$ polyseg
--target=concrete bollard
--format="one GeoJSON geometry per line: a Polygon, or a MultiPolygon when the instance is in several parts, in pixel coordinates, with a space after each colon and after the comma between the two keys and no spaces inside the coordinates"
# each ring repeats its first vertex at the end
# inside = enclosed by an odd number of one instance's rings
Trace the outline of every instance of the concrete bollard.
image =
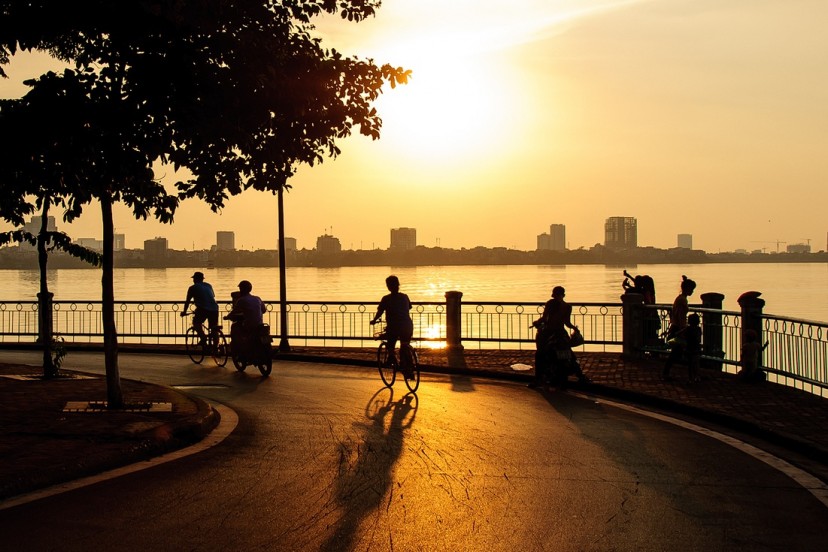
{"type": "Polygon", "coordinates": [[[446,345],[448,350],[463,350],[462,339],[462,330],[461,301],[463,293],[459,291],[449,291],[445,293],[446,301],[446,345]]]}

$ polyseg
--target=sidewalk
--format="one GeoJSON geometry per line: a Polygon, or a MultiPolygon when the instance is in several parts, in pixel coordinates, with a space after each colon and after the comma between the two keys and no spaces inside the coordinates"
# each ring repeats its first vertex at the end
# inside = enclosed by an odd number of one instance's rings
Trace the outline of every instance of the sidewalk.
{"type": "MultiPolygon", "coordinates": [[[[131,409],[99,415],[89,414],[100,406],[89,401],[106,401],[106,385],[104,377],[72,372],[53,380],[40,379],[40,367],[0,364],[0,483],[0,501],[13,496],[146,459],[200,440],[218,424],[218,416],[205,401],[167,387],[121,379],[123,391],[131,409]]],[[[770,383],[754,385],[740,383],[733,375],[704,371],[705,381],[693,384],[682,382],[682,367],[675,368],[676,382],[660,381],[661,364],[651,360],[625,361],[616,353],[581,353],[579,357],[583,369],[593,382],[583,389],[574,384],[570,387],[621,401],[631,402],[716,423],[749,434],[804,455],[817,462],[828,466],[828,435],[823,426],[828,417],[828,401],[805,392],[770,383]]],[[[425,372],[445,373],[457,377],[490,377],[527,383],[533,375],[531,371],[515,371],[511,366],[517,364],[532,365],[533,351],[466,350],[460,355],[447,356],[444,350],[420,349],[420,362],[425,372]]],[[[285,360],[326,362],[347,365],[373,365],[374,349],[330,348],[298,348],[280,357],[285,360]]],[[[279,374],[278,360],[273,373],[279,374]]]]}

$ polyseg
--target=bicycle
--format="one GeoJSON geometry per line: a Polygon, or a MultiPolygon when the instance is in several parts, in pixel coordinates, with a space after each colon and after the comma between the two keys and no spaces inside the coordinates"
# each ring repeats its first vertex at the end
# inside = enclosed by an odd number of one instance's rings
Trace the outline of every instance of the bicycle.
{"type": "Polygon", "coordinates": [[[411,392],[415,392],[419,387],[420,379],[420,369],[416,350],[408,343],[400,343],[400,360],[398,360],[389,346],[386,330],[385,328],[374,333],[374,339],[381,340],[377,350],[377,361],[379,374],[384,384],[390,388],[395,384],[397,372],[405,371],[403,367],[408,367],[410,371],[410,377],[404,377],[405,384],[411,392]]]}
{"type": "MultiPolygon", "coordinates": [[[[201,364],[206,356],[211,356],[217,366],[222,367],[226,365],[229,356],[226,338],[220,325],[215,327],[214,331],[216,338],[216,343],[213,345],[211,332],[200,323],[201,334],[195,327],[191,325],[185,333],[185,347],[187,354],[192,361],[197,364],[201,364]]],[[[195,313],[184,313],[191,316],[195,313]]]]}

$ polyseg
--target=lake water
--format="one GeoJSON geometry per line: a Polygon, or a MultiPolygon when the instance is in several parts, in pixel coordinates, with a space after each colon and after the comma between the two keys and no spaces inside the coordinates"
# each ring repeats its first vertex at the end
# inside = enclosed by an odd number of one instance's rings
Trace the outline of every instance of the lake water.
{"type": "MultiPolygon", "coordinates": [[[[548,299],[553,285],[564,285],[569,302],[618,302],[622,292],[623,268],[600,265],[511,265],[507,266],[460,266],[287,268],[287,298],[291,301],[377,301],[386,291],[383,278],[392,273],[400,277],[402,288],[414,301],[443,301],[446,291],[462,291],[464,301],[542,302],[548,299]]],[[[699,284],[691,303],[700,301],[699,296],[707,291],[725,294],[724,309],[738,311],[737,297],[745,291],[759,291],[766,302],[764,313],[824,322],[828,321],[828,263],[736,263],[729,264],[640,265],[626,268],[632,274],[648,274],[654,278],[658,303],[671,303],[678,293],[682,273],[693,279],[699,284]]],[[[115,269],[115,300],[183,300],[193,269],[171,268],[167,269],[115,269]]],[[[220,299],[229,299],[239,280],[246,279],[253,283],[254,293],[269,301],[279,301],[279,271],[275,268],[216,268],[202,270],[220,299]]],[[[100,300],[100,271],[88,269],[59,269],[49,271],[48,282],[56,300],[100,300]]],[[[36,270],[0,270],[0,301],[31,300],[36,298],[40,278],[36,270]]]]}

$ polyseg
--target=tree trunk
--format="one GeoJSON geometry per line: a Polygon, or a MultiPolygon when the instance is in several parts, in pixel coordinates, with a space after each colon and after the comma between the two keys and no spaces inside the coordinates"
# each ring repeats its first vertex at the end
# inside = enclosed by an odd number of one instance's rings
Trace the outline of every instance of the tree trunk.
{"type": "Polygon", "coordinates": [[[114,225],[112,211],[112,201],[107,197],[102,197],[101,202],[103,242],[102,267],[102,318],[104,337],[104,350],[107,387],[107,401],[109,410],[123,408],[124,404],[120,380],[118,364],[117,337],[114,310],[114,267],[113,262],[114,252],[114,225]]]}
{"type": "Polygon", "coordinates": [[[48,256],[46,246],[46,240],[48,228],[48,214],[50,206],[49,197],[43,200],[41,226],[37,236],[37,246],[40,277],[40,286],[38,296],[38,317],[39,323],[38,338],[43,348],[43,374],[45,378],[55,377],[58,373],[53,361],[52,349],[53,339],[53,326],[52,299],[53,295],[49,292],[47,280],[47,266],[48,256]]]}

